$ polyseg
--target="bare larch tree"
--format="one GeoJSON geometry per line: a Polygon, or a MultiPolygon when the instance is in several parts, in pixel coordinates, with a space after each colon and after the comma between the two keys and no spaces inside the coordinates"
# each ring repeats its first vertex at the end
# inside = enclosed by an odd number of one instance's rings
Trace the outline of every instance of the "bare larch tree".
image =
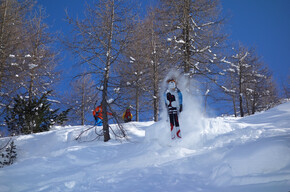
{"type": "Polygon", "coordinates": [[[101,0],[91,4],[87,3],[85,12],[82,20],[72,18],[68,16],[68,22],[73,25],[74,35],[73,39],[67,40],[66,44],[80,60],[80,64],[84,64],[88,66],[88,74],[93,74],[98,83],[97,86],[102,95],[101,98],[103,121],[103,133],[105,142],[109,141],[110,139],[108,112],[109,108],[112,109],[109,105],[109,95],[115,90],[109,85],[113,85],[113,71],[114,67],[117,67],[118,60],[124,48],[126,47],[128,35],[130,30],[130,15],[129,4],[124,1],[106,0],[101,0]]]}

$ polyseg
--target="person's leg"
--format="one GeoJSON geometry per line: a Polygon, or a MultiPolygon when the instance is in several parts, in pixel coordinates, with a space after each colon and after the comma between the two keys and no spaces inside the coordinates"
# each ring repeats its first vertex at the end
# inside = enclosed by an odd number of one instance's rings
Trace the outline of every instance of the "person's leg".
{"type": "Polygon", "coordinates": [[[103,124],[101,119],[99,117],[97,120],[97,126],[102,126],[103,124]]]}
{"type": "Polygon", "coordinates": [[[179,138],[181,138],[181,135],[179,125],[179,121],[177,113],[178,112],[174,113],[174,124],[176,128],[175,132],[176,130],[176,136],[179,138]]]}
{"type": "Polygon", "coordinates": [[[176,132],[174,124],[174,114],[170,113],[169,114],[170,123],[171,133],[171,138],[174,139],[175,139],[176,135],[176,132]]]}

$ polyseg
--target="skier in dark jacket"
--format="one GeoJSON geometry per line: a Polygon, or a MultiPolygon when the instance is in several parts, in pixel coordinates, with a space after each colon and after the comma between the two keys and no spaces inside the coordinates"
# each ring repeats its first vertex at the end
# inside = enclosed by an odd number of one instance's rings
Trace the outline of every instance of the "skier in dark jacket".
{"type": "Polygon", "coordinates": [[[167,81],[167,85],[168,87],[164,94],[165,100],[165,105],[166,105],[170,121],[171,134],[171,138],[174,139],[177,137],[177,138],[181,138],[181,135],[179,125],[178,115],[182,110],[182,94],[176,85],[176,81],[172,78],[168,80],[167,81]]]}

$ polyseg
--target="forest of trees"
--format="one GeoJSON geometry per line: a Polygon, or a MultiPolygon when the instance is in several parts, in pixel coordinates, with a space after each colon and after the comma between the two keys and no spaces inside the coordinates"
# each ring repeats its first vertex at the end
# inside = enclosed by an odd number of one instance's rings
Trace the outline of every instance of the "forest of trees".
{"type": "Polygon", "coordinates": [[[160,88],[163,80],[170,70],[175,69],[188,78],[193,79],[199,83],[199,93],[204,99],[204,107],[216,105],[225,106],[221,112],[226,114],[238,116],[250,115],[269,108],[279,101],[281,97],[289,97],[289,81],[283,85],[283,89],[279,90],[268,67],[257,53],[254,47],[246,47],[240,42],[232,42],[229,36],[225,33],[226,19],[221,10],[221,3],[217,0],[160,0],[155,2],[155,7],[148,8],[146,14],[141,16],[138,9],[132,1],[120,0],[100,0],[84,4],[86,9],[81,11],[82,17],[71,15],[69,10],[66,10],[66,22],[72,27],[69,35],[57,37],[56,32],[50,31],[45,21],[46,16],[45,9],[33,0],[0,0],[0,112],[2,131],[8,126],[6,121],[9,110],[15,106],[15,98],[21,96],[31,103],[37,98],[42,98],[48,94],[52,107],[60,107],[64,110],[70,109],[68,115],[67,124],[91,124],[93,120],[92,111],[97,105],[102,104],[103,110],[103,127],[104,141],[110,140],[109,127],[110,122],[119,123],[121,114],[129,105],[132,109],[134,120],[151,120],[158,121],[162,94],[160,88]],[[65,49],[74,55],[75,63],[70,67],[76,67],[79,72],[71,80],[70,87],[66,87],[61,93],[54,92],[56,83],[63,81],[61,72],[56,69],[63,61],[58,57],[63,54],[55,44],[61,43],[65,49]],[[108,112],[114,114],[109,117],[108,112]]]}

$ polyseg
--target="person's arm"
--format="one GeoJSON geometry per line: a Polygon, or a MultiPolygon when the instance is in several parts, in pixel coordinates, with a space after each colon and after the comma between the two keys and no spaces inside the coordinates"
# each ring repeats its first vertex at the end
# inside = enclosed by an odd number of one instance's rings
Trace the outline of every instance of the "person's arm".
{"type": "Polygon", "coordinates": [[[183,109],[183,102],[182,104],[183,100],[182,94],[180,90],[178,90],[178,94],[179,104],[180,105],[179,108],[180,113],[183,109]]]}
{"type": "Polygon", "coordinates": [[[164,92],[164,100],[166,108],[168,107],[169,101],[167,97],[167,92],[168,91],[164,92]]]}

